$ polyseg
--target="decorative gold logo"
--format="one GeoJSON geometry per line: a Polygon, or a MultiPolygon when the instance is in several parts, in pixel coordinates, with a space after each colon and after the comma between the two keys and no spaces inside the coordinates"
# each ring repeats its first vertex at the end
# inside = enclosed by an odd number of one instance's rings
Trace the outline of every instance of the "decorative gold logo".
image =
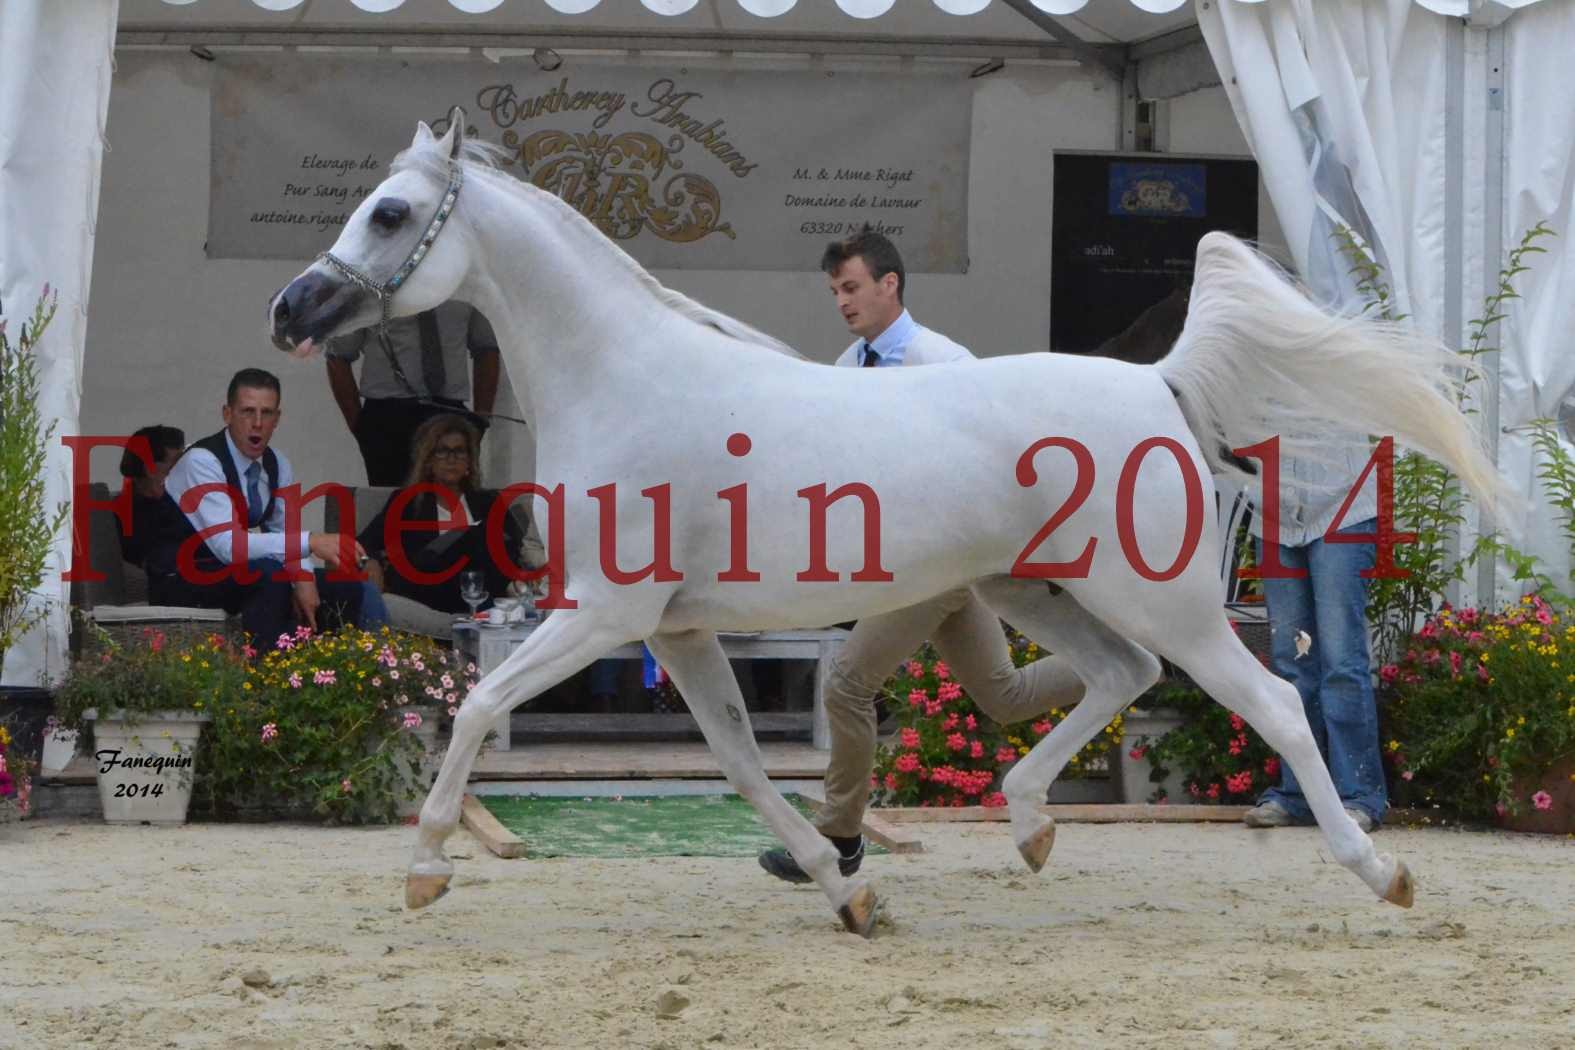
{"type": "Polygon", "coordinates": [[[616,241],[632,239],[644,229],[665,240],[687,244],[717,232],[736,240],[731,224],[720,222],[721,196],[714,184],[702,176],[678,171],[684,163],[674,155],[684,147],[684,138],[674,135],[665,146],[654,136],[636,131],[611,134],[542,130],[522,139],[511,130],[503,135],[504,146],[514,151],[530,183],[559,196],[616,241]]]}

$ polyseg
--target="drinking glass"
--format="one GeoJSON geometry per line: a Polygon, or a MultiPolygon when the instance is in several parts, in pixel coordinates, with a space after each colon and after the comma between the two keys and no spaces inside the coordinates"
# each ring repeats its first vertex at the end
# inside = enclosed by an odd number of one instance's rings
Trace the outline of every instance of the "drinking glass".
{"type": "Polygon", "coordinates": [[[474,620],[476,612],[480,605],[487,600],[488,594],[485,584],[485,578],[483,572],[471,570],[460,573],[460,596],[471,609],[471,619],[474,620]]]}

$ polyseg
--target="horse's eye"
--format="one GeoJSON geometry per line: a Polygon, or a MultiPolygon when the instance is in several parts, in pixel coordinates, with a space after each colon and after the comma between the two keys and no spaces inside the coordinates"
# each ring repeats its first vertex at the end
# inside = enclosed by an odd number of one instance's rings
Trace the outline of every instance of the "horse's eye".
{"type": "Polygon", "coordinates": [[[389,230],[393,230],[399,227],[409,215],[411,210],[409,204],[403,200],[395,198],[388,198],[379,202],[372,212],[372,223],[389,230]]]}

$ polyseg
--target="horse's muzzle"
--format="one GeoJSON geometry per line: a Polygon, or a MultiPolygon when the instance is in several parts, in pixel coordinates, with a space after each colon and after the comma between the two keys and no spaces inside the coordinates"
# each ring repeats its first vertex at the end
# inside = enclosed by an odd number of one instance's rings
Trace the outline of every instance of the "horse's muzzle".
{"type": "Polygon", "coordinates": [[[315,271],[308,271],[295,279],[272,299],[270,309],[270,332],[272,341],[278,349],[289,353],[306,338],[317,339],[334,328],[353,308],[362,293],[353,286],[315,271]]]}

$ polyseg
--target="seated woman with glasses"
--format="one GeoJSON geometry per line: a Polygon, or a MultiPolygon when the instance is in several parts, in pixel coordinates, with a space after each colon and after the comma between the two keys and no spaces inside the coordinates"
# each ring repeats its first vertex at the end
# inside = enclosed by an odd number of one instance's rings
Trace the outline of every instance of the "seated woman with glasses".
{"type": "MultiPolygon", "coordinates": [[[[479,460],[480,432],[460,415],[444,414],[424,422],[412,438],[412,470],[405,487],[395,493],[357,538],[372,559],[366,569],[373,582],[383,591],[404,596],[443,612],[466,612],[468,603],[461,594],[461,571],[452,571],[465,558],[465,569],[483,572],[488,597],[503,597],[511,581],[489,550],[486,539],[488,517],[499,493],[481,487],[479,460]],[[460,526],[439,531],[417,530],[398,532],[397,539],[410,566],[420,573],[448,575],[442,583],[430,583],[408,578],[389,554],[388,545],[396,540],[395,533],[387,528],[392,507],[403,497],[407,499],[398,517],[405,522],[453,522],[460,526]],[[408,492],[417,485],[422,489],[411,497],[408,492]]],[[[545,562],[545,553],[527,518],[521,523],[526,501],[522,500],[502,520],[503,551],[521,568],[533,568],[545,562]]]]}

